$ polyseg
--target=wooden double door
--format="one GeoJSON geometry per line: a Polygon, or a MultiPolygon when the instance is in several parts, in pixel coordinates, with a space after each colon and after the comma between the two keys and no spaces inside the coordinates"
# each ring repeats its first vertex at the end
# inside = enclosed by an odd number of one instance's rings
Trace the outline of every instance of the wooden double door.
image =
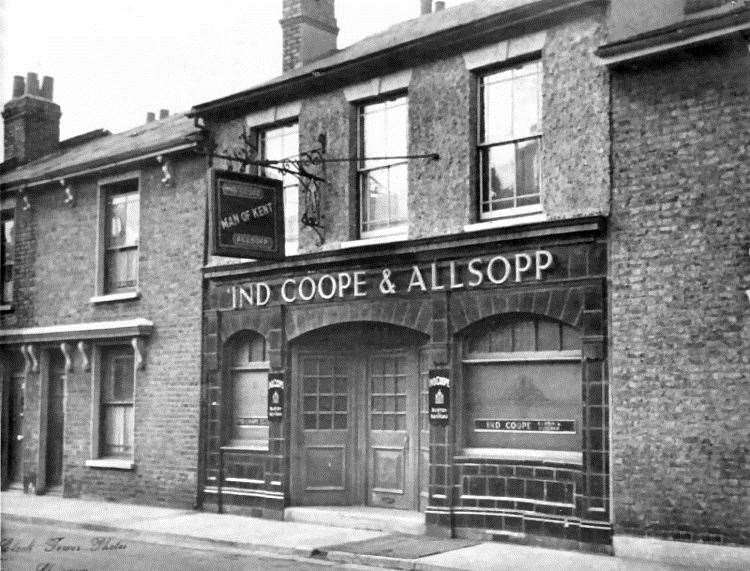
{"type": "Polygon", "coordinates": [[[295,438],[292,454],[294,469],[292,486],[293,502],[299,505],[364,505],[400,509],[418,509],[420,505],[420,464],[426,461],[426,439],[420,432],[421,389],[418,346],[394,343],[393,335],[387,338],[367,332],[349,331],[354,336],[331,343],[306,344],[295,351],[296,374],[294,383],[293,418],[295,438]]]}

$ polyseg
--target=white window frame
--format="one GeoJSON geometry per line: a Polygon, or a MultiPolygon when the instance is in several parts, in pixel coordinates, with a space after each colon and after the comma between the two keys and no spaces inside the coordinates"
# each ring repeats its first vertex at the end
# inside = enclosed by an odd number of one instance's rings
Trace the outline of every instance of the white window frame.
{"type": "MultiPolygon", "coordinates": [[[[509,63],[505,62],[502,66],[476,71],[477,89],[476,154],[477,189],[476,193],[478,217],[479,221],[477,225],[470,225],[466,229],[470,231],[484,229],[478,225],[498,220],[517,219],[523,218],[526,223],[536,222],[544,220],[542,200],[544,179],[542,162],[544,137],[542,100],[544,95],[543,88],[544,67],[541,53],[509,63]],[[483,100],[483,83],[485,78],[499,72],[530,64],[536,62],[539,66],[539,128],[537,133],[527,136],[500,140],[482,141],[482,127],[484,120],[485,108],[483,100]],[[538,140],[538,154],[539,171],[538,190],[539,202],[534,204],[501,208],[484,213],[482,203],[486,182],[484,178],[483,153],[486,149],[525,142],[533,140],[538,140]]],[[[514,202],[518,197],[517,188],[514,192],[514,202]]],[[[518,172],[516,164],[516,176],[518,172]]],[[[491,227],[503,227],[499,225],[491,227]]]]}
{"type": "Polygon", "coordinates": [[[133,360],[133,423],[134,427],[131,457],[129,458],[102,456],[101,451],[101,423],[103,419],[101,412],[102,404],[101,398],[103,382],[105,382],[104,359],[103,354],[107,349],[128,347],[130,351],[135,351],[125,339],[117,342],[92,346],[91,387],[91,415],[90,432],[91,438],[90,459],[85,462],[86,467],[128,470],[135,469],[135,428],[137,424],[137,412],[136,408],[138,381],[138,369],[135,354],[133,360]]]}
{"type": "Polygon", "coordinates": [[[95,283],[95,293],[88,301],[93,304],[113,302],[136,299],[140,297],[140,263],[142,240],[141,234],[142,226],[142,175],[140,171],[131,171],[126,173],[100,179],[97,184],[97,230],[96,234],[97,260],[95,283]],[[110,293],[105,290],[107,276],[105,268],[106,246],[106,218],[108,186],[130,180],[137,180],[139,203],[139,238],[137,248],[139,261],[135,287],[129,291],[110,293]]]}
{"type": "MultiPolygon", "coordinates": [[[[300,203],[299,199],[300,189],[299,181],[295,179],[295,183],[284,185],[284,177],[293,177],[293,175],[282,173],[282,187],[285,219],[287,214],[292,192],[296,191],[297,219],[297,227],[293,229],[293,232],[290,237],[290,228],[287,227],[286,220],[284,224],[285,256],[294,255],[299,252],[300,238],[300,213],[300,203]]],[[[254,127],[256,131],[257,135],[258,148],[261,160],[267,159],[265,148],[265,138],[268,132],[289,127],[296,126],[297,130],[297,140],[296,153],[282,158],[289,158],[291,159],[299,157],[300,150],[299,139],[299,121],[297,117],[292,117],[280,122],[254,127]]],[[[258,168],[262,176],[268,176],[263,167],[258,168]]],[[[268,169],[273,172],[280,172],[268,169]]]]}
{"type": "MultiPolygon", "coordinates": [[[[358,210],[357,217],[359,243],[364,246],[367,242],[380,243],[401,239],[405,239],[408,235],[409,226],[408,219],[409,177],[409,162],[406,158],[402,160],[389,161],[387,165],[381,165],[374,167],[365,167],[362,160],[356,161],[356,182],[358,210]],[[406,167],[406,193],[407,209],[406,214],[407,220],[401,223],[373,230],[364,231],[364,202],[363,175],[374,170],[389,169],[402,166],[406,167]]],[[[375,99],[358,102],[355,107],[356,117],[356,133],[357,157],[363,157],[365,145],[363,126],[363,112],[366,107],[400,99],[404,99],[407,115],[406,129],[407,153],[409,144],[409,124],[408,120],[409,100],[409,92],[401,91],[382,93],[375,99]]],[[[356,245],[347,241],[347,246],[356,245]]]]}
{"type": "MultiPolygon", "coordinates": [[[[0,248],[0,312],[8,311],[12,310],[17,294],[16,281],[16,264],[15,255],[16,239],[14,238],[14,258],[12,262],[13,274],[12,280],[13,286],[13,296],[9,299],[5,299],[4,294],[4,288],[5,278],[2,268],[6,267],[4,260],[5,253],[3,248],[0,248]]],[[[3,198],[0,204],[0,233],[4,233],[5,222],[11,220],[14,226],[14,237],[16,232],[16,214],[15,210],[16,202],[14,197],[3,198]]],[[[4,237],[0,237],[0,240],[4,241],[4,237]]]]}

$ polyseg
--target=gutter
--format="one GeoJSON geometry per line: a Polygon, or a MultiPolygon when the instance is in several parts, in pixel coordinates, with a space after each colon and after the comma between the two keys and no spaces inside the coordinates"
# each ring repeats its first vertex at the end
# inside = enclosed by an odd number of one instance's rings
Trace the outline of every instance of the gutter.
{"type": "Polygon", "coordinates": [[[340,86],[384,74],[426,59],[462,51],[483,43],[497,42],[514,29],[521,28],[528,34],[535,25],[542,26],[545,20],[558,23],[562,14],[577,9],[607,6],[608,0],[546,0],[530,5],[526,5],[413,39],[404,43],[330,66],[312,69],[304,74],[266,84],[216,100],[194,106],[187,114],[188,117],[203,117],[228,115],[239,108],[258,103],[279,104],[286,100],[299,99],[302,93],[330,91],[340,86]]]}
{"type": "Polygon", "coordinates": [[[750,10],[744,9],[718,17],[714,16],[707,18],[683,22],[600,47],[596,52],[602,65],[608,66],[681,49],[687,47],[710,42],[736,34],[750,32],[750,10]]]}
{"type": "MultiPolygon", "coordinates": [[[[11,191],[32,188],[56,182],[63,178],[75,178],[100,172],[106,170],[139,162],[165,154],[171,154],[197,147],[198,142],[191,142],[182,144],[163,147],[141,154],[128,156],[127,154],[119,155],[126,157],[118,161],[115,157],[105,159],[101,159],[100,164],[95,163],[88,163],[96,165],[80,170],[70,170],[62,169],[56,172],[54,176],[47,174],[42,178],[23,179],[5,183],[0,182],[0,186],[5,190],[11,191]]],[[[69,167],[72,169],[77,167],[69,167]]]]}

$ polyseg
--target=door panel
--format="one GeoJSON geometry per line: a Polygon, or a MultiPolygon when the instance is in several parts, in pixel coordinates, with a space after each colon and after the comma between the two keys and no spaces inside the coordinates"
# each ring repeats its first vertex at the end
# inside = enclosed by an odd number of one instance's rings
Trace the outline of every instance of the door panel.
{"type": "Polygon", "coordinates": [[[23,385],[24,379],[22,374],[13,374],[11,378],[10,391],[8,405],[8,415],[9,419],[8,436],[8,481],[14,483],[21,482],[23,478],[22,460],[23,456],[23,416],[24,402],[23,385]]]}
{"type": "Polygon", "coordinates": [[[415,509],[415,489],[417,462],[418,436],[417,429],[418,424],[417,379],[416,363],[413,355],[403,351],[389,351],[372,354],[369,360],[368,372],[369,408],[368,485],[369,489],[368,500],[371,505],[407,509],[415,509]]]}
{"type": "Polygon", "coordinates": [[[419,511],[425,511],[428,504],[429,476],[429,440],[430,432],[428,403],[429,353],[423,349],[419,351],[419,389],[420,393],[419,398],[419,450],[418,461],[419,465],[418,472],[420,485],[419,488],[419,511]]]}
{"type": "Polygon", "coordinates": [[[46,457],[46,483],[47,487],[60,485],[62,481],[63,455],[64,413],[64,370],[60,358],[52,359],[50,363],[48,393],[47,397],[48,405],[46,457]]]}
{"type": "Polygon", "coordinates": [[[298,475],[301,489],[298,500],[301,504],[314,505],[346,505],[351,501],[352,495],[351,457],[353,453],[353,424],[351,420],[352,398],[354,388],[351,378],[351,368],[342,355],[302,354],[299,359],[298,399],[301,422],[301,437],[302,451],[299,464],[300,469],[298,475]]]}

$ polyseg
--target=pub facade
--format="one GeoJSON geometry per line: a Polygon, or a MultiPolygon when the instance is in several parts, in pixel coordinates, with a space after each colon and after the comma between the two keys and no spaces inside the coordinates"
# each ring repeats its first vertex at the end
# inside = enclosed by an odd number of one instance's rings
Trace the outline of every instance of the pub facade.
{"type": "Polygon", "coordinates": [[[311,30],[328,40],[336,36],[332,2],[284,2],[285,74],[259,88],[193,107],[191,114],[205,125],[214,151],[213,246],[253,244],[247,261],[212,258],[204,269],[202,443],[198,504],[277,519],[296,506],[365,506],[421,512],[429,534],[535,541],[609,549],[610,535],[607,329],[608,77],[593,55],[603,33],[604,2],[470,3],[397,25],[369,40],[307,63],[304,39],[311,30]],[[257,202],[232,213],[228,198],[255,193],[258,175],[279,179],[286,219],[285,257],[276,259],[260,246],[270,235],[251,236],[240,221],[258,210],[257,202]],[[236,160],[250,142],[255,161],[236,160]],[[289,174],[299,164],[306,171],[299,176],[289,174]]]}

